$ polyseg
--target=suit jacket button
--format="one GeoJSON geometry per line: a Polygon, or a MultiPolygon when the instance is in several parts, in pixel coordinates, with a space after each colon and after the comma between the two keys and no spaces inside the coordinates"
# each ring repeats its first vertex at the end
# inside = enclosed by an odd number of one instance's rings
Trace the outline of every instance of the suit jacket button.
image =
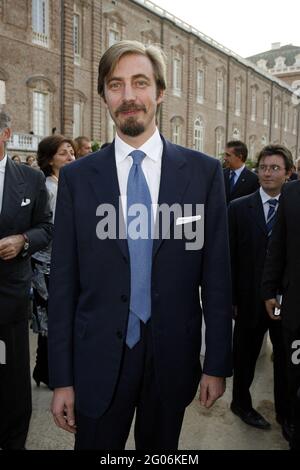
{"type": "Polygon", "coordinates": [[[124,294],[121,295],[121,299],[123,302],[127,302],[128,300],[128,296],[124,294]]]}
{"type": "Polygon", "coordinates": [[[118,330],[117,332],[117,336],[119,339],[123,339],[123,335],[121,330],[118,330]]]}

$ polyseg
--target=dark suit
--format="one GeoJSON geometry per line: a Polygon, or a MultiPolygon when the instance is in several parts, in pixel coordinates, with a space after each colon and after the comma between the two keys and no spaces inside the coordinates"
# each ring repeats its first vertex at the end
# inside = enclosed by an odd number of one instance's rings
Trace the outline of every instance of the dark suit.
{"type": "Polygon", "coordinates": [[[28,300],[30,288],[31,276],[30,260],[29,255],[43,248],[49,244],[52,232],[51,215],[48,205],[48,197],[43,174],[24,165],[15,164],[8,157],[5,172],[2,210],[0,216],[0,239],[12,235],[26,233],[30,242],[28,253],[24,258],[21,253],[14,259],[7,261],[0,260],[0,339],[6,343],[6,365],[0,365],[0,447],[7,448],[23,448],[25,443],[31,411],[31,403],[28,338],[28,300]]]}
{"type": "Polygon", "coordinates": [[[290,390],[290,399],[293,406],[293,410],[294,414],[292,418],[296,426],[296,432],[292,444],[295,448],[300,449],[300,423],[299,406],[296,405],[296,394],[300,384],[300,364],[293,363],[292,357],[296,350],[293,346],[293,342],[300,339],[300,319],[299,304],[300,298],[299,294],[300,278],[300,181],[299,180],[288,183],[284,187],[282,193],[276,221],[272,234],[268,253],[266,260],[263,278],[263,287],[262,291],[264,300],[275,298],[278,290],[282,290],[283,294],[281,312],[283,330],[288,358],[288,375],[290,390]]]}
{"type": "MultiPolygon", "coordinates": [[[[98,240],[96,236],[96,207],[102,203],[111,203],[116,209],[119,218],[118,198],[119,191],[113,143],[97,153],[75,162],[62,170],[60,175],[50,282],[49,325],[49,352],[50,382],[53,387],[74,385],[77,412],[94,419],[107,414],[114,394],[118,395],[120,380],[128,361],[128,382],[133,383],[138,369],[147,370],[146,366],[133,356],[144,346],[139,343],[132,351],[124,352],[130,295],[130,268],[127,241],[119,239],[98,240]]],[[[164,148],[162,158],[159,204],[205,204],[205,239],[203,250],[189,251],[185,249],[185,239],[154,239],[152,274],[152,307],[151,320],[144,329],[153,358],[149,369],[153,368],[160,400],[168,409],[184,411],[195,395],[201,374],[200,360],[202,311],[199,301],[199,286],[202,285],[202,306],[207,329],[204,371],[208,375],[225,376],[231,375],[231,308],[229,258],[226,209],[221,168],[218,161],[204,155],[172,144],[163,140],[164,148]]],[[[120,413],[115,422],[115,430],[123,425],[120,413]]],[[[138,443],[140,434],[138,430],[135,437],[138,443]]],[[[135,404],[130,401],[131,413],[135,404]]],[[[149,412],[144,427],[151,417],[149,412]]],[[[144,385],[149,380],[143,376],[144,385]]],[[[140,384],[139,388],[150,389],[140,384]]]]}
{"type": "Polygon", "coordinates": [[[259,188],[259,183],[258,176],[252,170],[251,172],[246,166],[241,173],[233,188],[232,192],[230,192],[229,180],[230,176],[230,171],[229,167],[224,170],[224,176],[225,188],[227,204],[231,201],[235,199],[252,193],[259,188]]]}
{"type": "Polygon", "coordinates": [[[266,331],[269,330],[274,352],[274,394],[276,415],[282,422],[288,418],[286,381],[285,376],[286,365],[282,333],[281,322],[272,321],[267,314],[261,294],[261,283],[266,252],[268,244],[268,236],[263,206],[259,190],[254,193],[232,201],[229,206],[229,226],[233,287],[233,302],[237,307],[237,317],[235,322],[233,346],[234,364],[233,397],[233,402],[245,411],[250,411],[253,406],[249,389],[254,377],[256,363],[266,331]]]}

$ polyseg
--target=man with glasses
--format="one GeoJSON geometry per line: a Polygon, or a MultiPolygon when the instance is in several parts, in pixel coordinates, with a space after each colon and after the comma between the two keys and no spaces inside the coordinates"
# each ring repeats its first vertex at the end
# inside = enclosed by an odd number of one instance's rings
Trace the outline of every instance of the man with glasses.
{"type": "Polygon", "coordinates": [[[268,317],[261,294],[261,283],[266,252],[276,213],[282,185],[289,179],[293,163],[292,156],[289,150],[279,145],[268,145],[262,149],[258,156],[257,166],[259,180],[261,187],[254,193],[231,202],[229,206],[229,222],[233,291],[233,305],[235,320],[233,347],[234,364],[233,395],[231,406],[232,412],[238,416],[247,424],[262,429],[270,429],[270,423],[266,421],[262,415],[253,408],[251,395],[249,390],[254,377],[256,363],[266,331],[269,330],[274,352],[274,396],[276,416],[277,420],[283,427],[284,436],[288,437],[289,429],[289,414],[285,374],[286,367],[280,317],[274,316],[272,320],[268,317]]]}
{"type": "Polygon", "coordinates": [[[242,141],[231,141],[226,144],[224,155],[224,166],[225,164],[224,176],[226,195],[227,204],[234,199],[253,193],[259,187],[258,178],[256,174],[248,169],[245,164],[248,154],[247,146],[242,141]]]}
{"type": "Polygon", "coordinates": [[[267,311],[272,321],[277,319],[276,309],[279,309],[282,327],[287,361],[287,371],[289,394],[288,399],[291,409],[291,420],[294,426],[290,444],[292,450],[300,450],[300,306],[300,186],[300,180],[289,182],[283,189],[277,216],[268,250],[263,276],[262,293],[267,311]],[[277,292],[282,290],[282,301],[278,303],[277,292]]]}
{"type": "Polygon", "coordinates": [[[5,345],[5,359],[0,361],[0,448],[8,450],[24,450],[31,413],[31,388],[29,364],[28,325],[28,302],[31,279],[30,255],[48,245],[52,235],[51,212],[48,205],[48,196],[44,180],[43,174],[25,165],[20,165],[13,162],[6,153],[6,144],[11,135],[11,119],[6,112],[0,111],[0,342],[5,345]]]}

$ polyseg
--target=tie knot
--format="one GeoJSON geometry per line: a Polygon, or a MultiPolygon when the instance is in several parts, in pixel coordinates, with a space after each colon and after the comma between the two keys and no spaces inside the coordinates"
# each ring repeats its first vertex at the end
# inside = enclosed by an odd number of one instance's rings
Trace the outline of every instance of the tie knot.
{"type": "Polygon", "coordinates": [[[268,201],[269,205],[273,207],[274,209],[278,203],[278,200],[276,199],[269,199],[268,201]]]}
{"type": "Polygon", "coordinates": [[[139,150],[133,150],[129,155],[131,156],[133,160],[133,164],[137,165],[141,165],[141,164],[143,160],[146,155],[143,151],[139,150]]]}

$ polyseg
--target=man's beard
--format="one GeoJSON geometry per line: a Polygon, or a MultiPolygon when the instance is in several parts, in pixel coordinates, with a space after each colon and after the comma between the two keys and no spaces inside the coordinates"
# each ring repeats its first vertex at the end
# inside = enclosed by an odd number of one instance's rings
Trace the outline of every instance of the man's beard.
{"type": "Polygon", "coordinates": [[[125,122],[120,124],[120,129],[123,134],[126,135],[133,137],[139,136],[141,134],[145,131],[145,127],[143,123],[137,121],[135,117],[129,117],[129,118],[125,120],[125,122]]]}
{"type": "MultiPolygon", "coordinates": [[[[143,123],[139,123],[136,116],[130,116],[122,123],[120,123],[120,129],[123,134],[128,136],[135,137],[141,134],[145,131],[145,127],[143,123]]],[[[137,105],[129,103],[123,103],[116,111],[116,117],[121,113],[125,112],[136,111],[142,111],[146,114],[146,107],[143,105],[137,105]]]]}

